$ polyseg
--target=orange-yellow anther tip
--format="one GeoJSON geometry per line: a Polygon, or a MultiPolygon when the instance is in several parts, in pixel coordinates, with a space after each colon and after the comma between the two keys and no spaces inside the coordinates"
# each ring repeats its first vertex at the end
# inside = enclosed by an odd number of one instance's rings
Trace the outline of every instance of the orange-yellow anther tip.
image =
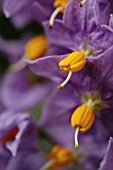
{"type": "Polygon", "coordinates": [[[85,67],[86,61],[85,56],[83,52],[75,51],[77,52],[74,52],[70,54],[65,58],[59,62],[59,66],[60,68],[63,72],[67,72],[71,71],[72,72],[76,72],[80,70],[85,67]]]}
{"type": "Polygon", "coordinates": [[[94,121],[95,117],[94,113],[93,112],[93,107],[91,106],[87,106],[86,104],[82,104],[84,105],[79,106],[74,112],[71,118],[71,124],[73,128],[79,127],[79,131],[82,132],[86,132],[92,125],[94,121]]]}
{"type": "Polygon", "coordinates": [[[54,5],[55,8],[60,6],[61,7],[62,7],[60,11],[62,13],[63,13],[65,8],[66,8],[66,6],[69,1],[70,0],[55,0],[54,5]]]}

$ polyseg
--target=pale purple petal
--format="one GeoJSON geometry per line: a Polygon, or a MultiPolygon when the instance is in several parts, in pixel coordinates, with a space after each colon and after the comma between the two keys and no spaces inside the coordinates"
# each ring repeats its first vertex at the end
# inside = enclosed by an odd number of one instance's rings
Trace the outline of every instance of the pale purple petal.
{"type": "Polygon", "coordinates": [[[100,166],[99,170],[112,170],[113,168],[113,139],[111,138],[110,138],[107,150],[103,160],[100,166]]]}
{"type": "Polygon", "coordinates": [[[2,101],[5,107],[7,108],[11,108],[15,109],[22,110],[30,108],[34,106],[48,93],[49,85],[45,83],[46,84],[35,83],[33,84],[30,80],[29,74],[31,74],[27,67],[19,72],[15,73],[7,73],[4,78],[2,82],[1,93],[2,101]]]}

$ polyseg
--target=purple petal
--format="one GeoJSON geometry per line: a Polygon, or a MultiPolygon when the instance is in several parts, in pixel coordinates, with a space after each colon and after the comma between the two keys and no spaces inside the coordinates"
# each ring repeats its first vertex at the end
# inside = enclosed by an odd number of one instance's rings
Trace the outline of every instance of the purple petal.
{"type": "Polygon", "coordinates": [[[68,54],[67,55],[55,56],[49,56],[38,59],[33,61],[29,60],[25,60],[25,61],[30,67],[34,73],[38,75],[43,76],[50,79],[55,81],[59,81],[60,79],[60,82],[62,78],[61,78],[64,73],[60,70],[58,65],[59,61],[66,57],[68,54]]]}
{"type": "Polygon", "coordinates": [[[73,149],[74,145],[74,138],[73,140],[74,133],[74,129],[72,128],[70,123],[65,124],[65,123],[61,124],[55,126],[55,125],[48,128],[46,128],[46,129],[49,134],[55,141],[56,142],[59,144],[60,144],[65,147],[72,149],[73,149]]]}
{"type": "Polygon", "coordinates": [[[22,110],[30,108],[34,106],[47,94],[48,90],[48,84],[33,84],[30,80],[29,76],[30,72],[27,67],[26,69],[19,71],[21,72],[13,73],[6,74],[3,80],[1,89],[1,93],[2,101],[5,107],[7,108],[11,108],[19,110],[22,110]]]}
{"type": "Polygon", "coordinates": [[[4,7],[4,12],[7,17],[9,17],[15,14],[16,13],[31,2],[33,0],[25,0],[18,2],[18,0],[5,0],[4,7]]]}
{"type": "Polygon", "coordinates": [[[41,166],[43,166],[47,160],[45,159],[44,155],[40,153],[30,152],[23,152],[22,154],[22,152],[16,155],[16,156],[11,158],[7,166],[7,170],[26,170],[24,169],[29,170],[37,170],[41,168],[41,166]]]}
{"type": "Polygon", "coordinates": [[[56,89],[47,101],[46,105],[45,105],[41,120],[41,124],[43,124],[43,126],[49,126],[56,125],[68,122],[70,121],[70,118],[73,112],[80,103],[81,100],[79,95],[77,91],[73,87],[68,84],[67,87],[66,87],[63,89],[61,91],[56,89]]]}
{"type": "Polygon", "coordinates": [[[12,132],[10,131],[15,128],[18,128],[19,130],[16,135],[14,140],[9,142],[5,143],[5,146],[12,154],[14,156],[16,155],[17,151],[36,150],[37,146],[37,135],[38,131],[37,126],[35,122],[31,116],[28,113],[24,112],[19,112],[8,110],[3,112],[2,111],[0,118],[0,139],[3,139],[5,135],[6,135],[12,132]],[[5,123],[5,127],[4,125],[5,123]],[[31,144],[32,142],[32,146],[31,144]]]}
{"type": "Polygon", "coordinates": [[[113,139],[111,138],[110,138],[107,150],[103,160],[100,166],[99,170],[112,170],[113,168],[113,139]]]}
{"type": "Polygon", "coordinates": [[[66,48],[72,51],[76,51],[78,49],[81,42],[81,33],[78,33],[76,29],[73,31],[67,28],[63,23],[63,22],[64,21],[56,20],[53,28],[51,30],[49,27],[49,23],[47,22],[44,23],[44,26],[47,37],[50,44],[54,45],[58,45],[62,48],[66,48]]]}

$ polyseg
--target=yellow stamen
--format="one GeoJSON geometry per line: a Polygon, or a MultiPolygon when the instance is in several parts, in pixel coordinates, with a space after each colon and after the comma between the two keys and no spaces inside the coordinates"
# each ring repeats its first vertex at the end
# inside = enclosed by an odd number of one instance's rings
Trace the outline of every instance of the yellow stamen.
{"type": "Polygon", "coordinates": [[[72,151],[68,149],[63,147],[64,146],[59,145],[55,145],[52,149],[49,155],[49,161],[39,170],[46,170],[52,168],[52,169],[61,168],[66,166],[73,161],[73,155],[72,151]]]}
{"type": "Polygon", "coordinates": [[[83,6],[86,2],[88,0],[82,0],[80,3],[80,7],[84,7],[83,6]]]}
{"type": "Polygon", "coordinates": [[[48,45],[46,37],[44,35],[40,35],[38,36],[37,36],[33,38],[29,41],[28,42],[25,47],[25,54],[28,59],[33,60],[43,57],[47,51],[48,47],[48,45]]]}
{"type": "Polygon", "coordinates": [[[71,118],[71,123],[72,127],[76,129],[75,136],[75,147],[78,148],[79,148],[78,141],[78,134],[79,130],[81,132],[85,132],[90,129],[90,128],[92,125],[94,121],[95,117],[94,112],[93,114],[94,110],[93,107],[86,104],[82,104],[84,105],[79,106],[74,112],[71,118]]]}
{"type": "Polygon", "coordinates": [[[15,140],[15,138],[18,132],[19,132],[19,128],[17,127],[14,128],[1,139],[2,144],[4,144],[5,146],[5,144],[14,140],[15,140]]]}
{"type": "Polygon", "coordinates": [[[58,86],[58,89],[62,89],[67,83],[70,79],[72,75],[72,72],[76,72],[80,70],[85,67],[86,63],[86,61],[85,56],[83,52],[75,51],[77,52],[73,52],[64,59],[59,62],[59,66],[62,71],[65,72],[69,72],[69,73],[66,79],[62,84],[58,86]]]}
{"type": "Polygon", "coordinates": [[[49,27],[52,28],[54,24],[54,21],[56,17],[60,12],[63,13],[64,13],[64,11],[69,0],[55,0],[54,5],[52,5],[56,8],[52,14],[49,21],[49,27]]]}

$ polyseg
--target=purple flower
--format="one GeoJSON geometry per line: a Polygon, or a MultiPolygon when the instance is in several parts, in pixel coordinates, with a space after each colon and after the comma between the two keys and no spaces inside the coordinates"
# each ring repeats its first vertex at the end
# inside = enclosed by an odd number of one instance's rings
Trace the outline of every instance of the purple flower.
{"type": "MultiPolygon", "coordinates": [[[[48,159],[48,156],[53,153],[53,148],[62,147],[67,150],[68,148],[68,154],[64,156],[66,160],[69,154],[69,152],[74,156],[72,161],[70,158],[70,162],[66,165],[65,166],[66,162],[63,164],[65,165],[60,168],[63,170],[65,169],[68,170],[72,169],[76,167],[82,168],[84,170],[90,170],[90,169],[94,170],[98,168],[100,160],[102,159],[105,152],[105,145],[102,145],[101,143],[101,148],[96,142],[94,143],[93,141],[88,135],[82,146],[84,146],[82,149],[77,152],[76,152],[73,150],[66,147],[66,148],[62,145],[58,145],[53,146],[49,154],[42,154],[39,150],[36,154],[36,152],[26,152],[18,153],[15,157],[11,158],[8,164],[7,168],[8,170],[13,169],[20,169],[22,170],[27,168],[31,170],[32,169],[34,168],[34,170],[38,168],[38,169],[40,168],[41,170],[45,168],[43,167],[49,168],[49,166],[53,164],[53,165],[57,164],[57,160],[55,161],[51,160],[53,159],[48,159]],[[97,151],[99,147],[100,151],[100,155],[97,151]],[[21,164],[22,159],[26,160],[21,164]],[[89,159],[90,157],[90,161],[89,163],[89,159]]],[[[54,155],[55,158],[55,155],[59,154],[60,150],[59,151],[59,152],[56,151],[54,155]]],[[[62,162],[63,161],[63,157],[60,158],[60,154],[58,160],[59,158],[62,162]]],[[[61,154],[65,154],[66,151],[64,149],[64,153],[61,154]]]]}
{"type": "Polygon", "coordinates": [[[23,62],[23,56],[27,57],[29,54],[29,58],[36,57],[42,57],[47,49],[46,41],[44,36],[38,36],[39,42],[36,41],[38,37],[29,40],[28,42],[28,37],[23,39],[22,41],[9,41],[3,40],[1,37],[0,42],[0,47],[1,51],[8,55],[9,58],[11,63],[13,63],[13,64],[9,66],[9,69],[4,76],[1,83],[1,103],[2,101],[4,107],[7,108],[19,110],[24,110],[30,108],[34,106],[44,98],[47,94],[50,88],[51,84],[46,81],[41,83],[40,80],[41,78],[34,75],[26,65],[27,64],[23,62]],[[41,43],[46,46],[41,47],[39,43],[40,38],[43,38],[44,43],[45,44],[41,43]],[[30,48],[30,47],[33,43],[33,47],[30,48]],[[32,50],[34,52],[31,54],[32,50]],[[27,48],[27,50],[24,49],[27,48]]]}
{"type": "MultiPolygon", "coordinates": [[[[55,55],[57,55],[59,62],[57,63],[63,72],[67,72],[68,74],[66,81],[63,85],[61,83],[61,87],[63,87],[69,80],[72,75],[72,73],[76,72],[82,69],[88,64],[85,63],[91,63],[96,60],[94,59],[100,58],[103,53],[110,47],[112,46],[113,40],[113,30],[109,27],[105,25],[98,24],[97,17],[95,13],[98,3],[95,4],[95,1],[87,1],[85,5],[81,8],[79,6],[80,1],[77,1],[71,0],[67,6],[67,7],[64,14],[63,21],[58,20],[56,21],[53,29],[49,29],[48,26],[48,22],[47,22],[43,25],[45,25],[46,34],[48,38],[49,44],[58,47],[62,52],[63,56],[56,52],[55,55]],[[72,11],[76,11],[75,13],[72,11]],[[73,58],[73,60],[70,59],[73,58]]],[[[44,75],[45,73],[45,76],[50,78],[56,80],[56,76],[58,68],[59,67],[55,66],[56,70],[55,77],[53,74],[52,68],[53,69],[55,70],[53,66],[52,65],[55,61],[54,56],[50,56],[49,58],[45,57],[45,58],[33,61],[26,60],[26,61],[30,66],[35,73],[40,75],[44,75]],[[39,65],[45,62],[49,62],[47,68],[46,66],[46,70],[39,65]],[[51,75],[47,72],[50,72],[51,70],[51,75]],[[49,63],[52,61],[51,66],[49,63]],[[50,61],[49,60],[50,57],[50,61]]],[[[64,74],[65,77],[65,73],[64,74]]]]}
{"type": "MultiPolygon", "coordinates": [[[[94,129],[95,133],[100,134],[100,138],[105,141],[108,140],[109,136],[113,136],[112,123],[113,117],[112,115],[113,107],[112,100],[113,96],[112,90],[113,92],[112,71],[112,62],[113,47],[112,47],[103,53],[98,57],[89,59],[89,61],[84,69],[77,75],[74,72],[73,76],[70,81],[65,88],[60,91],[57,90],[57,89],[53,91],[53,93],[48,100],[45,107],[43,116],[42,120],[43,124],[48,125],[49,125],[50,121],[47,117],[51,117],[52,121],[51,124],[56,125],[61,124],[65,122],[69,123],[72,114],[77,107],[84,103],[87,103],[90,98],[93,102],[94,112],[96,115],[96,121],[92,129],[94,129]],[[101,123],[103,127],[104,128],[100,128],[100,124],[101,123]],[[98,123],[97,122],[99,119],[100,123],[98,123]],[[107,130],[106,134],[103,133],[107,130]]],[[[52,57],[46,57],[48,58],[42,60],[38,60],[37,62],[40,66],[40,70],[42,67],[46,69],[41,73],[44,75],[54,79],[58,83],[64,79],[63,74],[58,68],[58,64],[57,64],[61,58],[60,58],[56,56],[52,57]]],[[[36,67],[33,68],[37,69],[36,67]]]]}
{"type": "Polygon", "coordinates": [[[15,156],[18,151],[33,151],[37,150],[37,136],[38,132],[37,130],[37,126],[35,122],[31,116],[27,113],[23,112],[19,112],[8,110],[10,111],[5,111],[1,113],[0,118],[0,145],[1,149],[3,147],[10,151],[13,156],[15,156]]]}
{"type": "MultiPolygon", "coordinates": [[[[40,149],[38,144],[39,144],[40,137],[38,136],[37,136],[40,132],[37,127],[36,123],[28,113],[23,112],[6,111],[1,114],[0,121],[0,135],[0,142],[1,140],[0,150],[2,150],[6,148],[8,149],[3,151],[5,151],[9,150],[13,155],[15,157],[11,157],[11,155],[10,154],[7,158],[7,154],[2,151],[1,155],[2,155],[3,158],[3,153],[5,154],[4,157],[4,161],[6,160],[5,164],[4,164],[7,168],[7,170],[20,169],[18,170],[28,169],[32,170],[34,167],[34,170],[38,168],[38,169],[43,167],[44,165],[48,166],[48,156],[41,153],[40,149]],[[24,159],[24,163],[21,163],[23,159],[24,159]],[[3,126],[4,122],[5,120],[5,126],[3,126]],[[6,118],[9,116],[9,119],[6,118]],[[37,146],[38,145],[38,149],[37,151],[37,146]],[[38,143],[37,142],[37,138],[38,139],[38,143]]],[[[79,152],[75,152],[75,151],[76,150],[71,147],[73,142],[71,140],[67,140],[69,136],[69,139],[71,134],[68,130],[66,135],[65,131],[68,126],[64,126],[60,125],[58,129],[52,128],[52,126],[48,127],[48,129],[50,128],[48,135],[52,136],[53,137],[49,139],[55,140],[58,145],[58,140],[57,140],[59,137],[59,141],[63,139],[64,143],[62,141],[62,146],[65,147],[70,150],[71,153],[74,154],[74,158],[73,158],[75,162],[73,166],[72,162],[70,162],[69,166],[65,167],[65,165],[64,164],[64,169],[73,169],[73,167],[82,167],[82,169],[87,170],[85,169],[90,170],[90,168],[94,169],[94,170],[98,167],[99,163],[102,158],[104,153],[105,153],[105,144],[101,142],[101,148],[99,142],[95,137],[95,141],[92,137],[88,136],[82,137],[83,138],[83,142],[79,152]],[[97,152],[98,148],[101,150],[100,154],[97,152]],[[91,158],[91,160],[89,163],[89,158],[91,158]],[[54,134],[53,136],[52,134],[53,132],[54,134]],[[52,138],[55,137],[56,134],[56,138],[52,138]],[[69,143],[70,141],[70,145],[69,147],[69,143]],[[52,133],[49,132],[51,131],[52,133]]],[[[71,131],[73,131],[72,128],[71,131]]],[[[61,146],[61,141],[60,144],[61,146]]]]}
{"type": "MultiPolygon", "coordinates": [[[[95,4],[95,1],[87,1],[83,8],[79,8],[79,1],[71,0],[68,5],[65,11],[64,18],[63,22],[58,20],[56,21],[53,29],[51,31],[48,27],[48,23],[45,24],[46,31],[50,44],[57,46],[65,51],[64,47],[68,53],[64,55],[60,55],[52,56],[45,57],[42,59],[38,59],[34,61],[25,60],[30,66],[35,73],[49,78],[57,82],[58,83],[64,80],[65,74],[62,72],[69,72],[68,76],[70,80],[70,82],[67,86],[67,88],[62,91],[55,90],[48,102],[45,109],[44,114],[45,115],[43,120],[45,124],[49,121],[46,117],[51,117],[53,121],[51,122],[54,124],[65,122],[69,122],[72,114],[76,108],[84,103],[89,107],[91,105],[91,112],[96,114],[96,118],[100,120],[107,131],[106,136],[104,140],[108,140],[109,136],[113,134],[112,126],[111,126],[113,118],[112,113],[113,109],[112,104],[112,97],[113,99],[112,90],[113,92],[112,83],[112,59],[113,49],[112,45],[113,41],[113,30],[109,27],[105,25],[98,24],[97,17],[95,13],[96,8],[98,4],[95,4]],[[86,60],[86,64],[84,68],[80,66],[83,66],[82,59],[86,60]],[[77,60],[77,56],[79,61],[76,65],[73,60],[77,60]],[[79,71],[78,73],[74,73],[76,71],[70,71],[71,69],[79,71]],[[57,65],[60,65],[60,61],[65,61],[61,63],[60,69],[57,65]],[[87,56],[83,59],[83,52],[87,56]],[[74,72],[71,78],[70,72],[74,72]],[[70,66],[72,61],[72,67],[70,66]],[[69,49],[70,51],[71,54],[69,54],[69,49]],[[81,67],[83,69],[80,71],[81,67]],[[75,13],[72,11],[76,11],[75,13]]],[[[89,123],[90,127],[94,121],[94,117],[90,117],[93,118],[89,123]]],[[[95,133],[96,133],[95,129],[97,122],[93,125],[95,133]]],[[[67,78],[65,83],[61,84],[62,88],[67,82],[67,78]]],[[[76,132],[75,139],[77,136],[76,132]]]]}
{"type": "MultiPolygon", "coordinates": [[[[40,0],[28,0],[30,1],[25,0],[18,4],[18,1],[16,0],[10,0],[12,1],[7,0],[4,2],[3,9],[3,10],[6,16],[8,17],[12,17],[12,20],[14,24],[18,27],[22,27],[29,23],[30,21],[34,20],[40,22],[41,22],[45,20],[49,19],[54,9],[54,7],[57,7],[56,4],[54,6],[54,0],[49,1],[47,0],[44,2],[40,0]]],[[[60,11],[61,10],[57,11],[60,12],[60,11]]],[[[56,15],[59,13],[55,14],[56,15]]]]}

